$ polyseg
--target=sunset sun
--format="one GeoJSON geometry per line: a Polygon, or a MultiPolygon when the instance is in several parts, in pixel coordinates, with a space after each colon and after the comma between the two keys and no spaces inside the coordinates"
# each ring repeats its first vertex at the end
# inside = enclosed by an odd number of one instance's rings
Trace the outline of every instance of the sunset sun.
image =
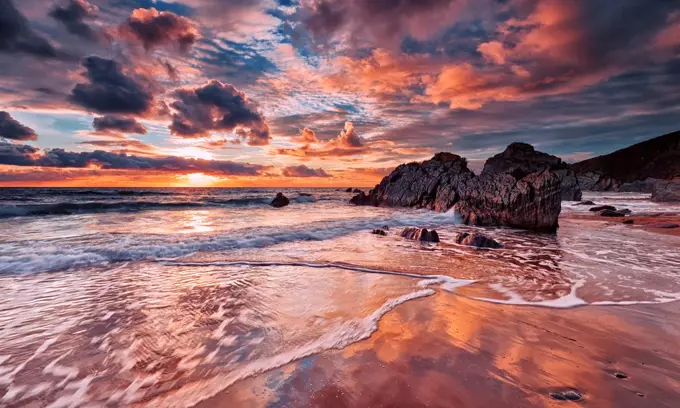
{"type": "Polygon", "coordinates": [[[181,184],[185,185],[198,187],[199,186],[209,186],[221,180],[220,178],[202,173],[192,173],[179,177],[184,182],[181,184]]]}

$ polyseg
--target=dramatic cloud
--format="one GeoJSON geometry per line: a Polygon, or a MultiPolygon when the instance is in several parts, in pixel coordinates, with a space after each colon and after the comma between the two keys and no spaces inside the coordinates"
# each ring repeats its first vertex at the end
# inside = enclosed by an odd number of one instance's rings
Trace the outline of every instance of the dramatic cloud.
{"type": "Polygon", "coordinates": [[[147,130],[145,126],[137,121],[135,118],[108,115],[106,116],[98,117],[93,120],[93,125],[94,129],[100,132],[114,132],[138,134],[146,134],[147,130]]]}
{"type": "MultiPolygon", "coordinates": [[[[227,158],[250,157],[253,164],[276,160],[278,169],[249,180],[254,183],[291,183],[368,185],[380,177],[382,170],[408,161],[425,159],[440,151],[452,151],[467,157],[474,168],[515,140],[531,143],[541,150],[567,158],[602,154],[655,136],[678,130],[680,107],[680,2],[667,0],[311,0],[0,0],[0,109],[30,117],[30,131],[11,122],[15,140],[34,140],[36,132],[41,135],[41,146],[65,149],[69,146],[131,155],[145,160],[161,154],[227,158]],[[302,163],[312,172],[321,167],[334,178],[281,178],[283,166],[292,170],[302,163]],[[142,142],[131,135],[149,133],[142,142]],[[274,145],[261,150],[248,147],[274,145]]],[[[104,172],[126,173],[121,182],[136,182],[132,174],[156,174],[153,183],[177,181],[170,170],[131,172],[127,170],[67,169],[47,167],[48,174],[104,172]]],[[[3,145],[5,160],[43,162],[50,151],[3,145]]]]}
{"type": "Polygon", "coordinates": [[[196,41],[200,36],[194,22],[187,18],[178,15],[169,11],[160,11],[152,8],[150,9],[135,9],[132,14],[120,28],[121,33],[137,40],[142,43],[145,49],[149,50],[155,47],[163,45],[177,45],[181,51],[186,52],[196,41]]]}
{"type": "Polygon", "coordinates": [[[307,128],[303,128],[300,132],[299,136],[294,137],[293,140],[297,142],[305,144],[309,144],[318,143],[319,141],[317,137],[315,132],[311,129],[307,128]]]}
{"type": "Polygon", "coordinates": [[[139,170],[158,170],[177,173],[196,172],[221,175],[241,175],[254,176],[262,174],[268,167],[259,165],[223,160],[210,160],[179,157],[174,156],[156,157],[143,157],[131,155],[114,153],[98,150],[90,152],[72,152],[61,149],[50,149],[42,151],[31,146],[0,143],[0,164],[9,165],[66,168],[89,168],[139,170]]]}
{"type": "Polygon", "coordinates": [[[331,177],[333,176],[321,168],[316,169],[310,168],[304,165],[298,165],[296,166],[292,166],[286,167],[282,169],[282,175],[286,177],[316,177],[318,178],[331,177]]]}
{"type": "Polygon", "coordinates": [[[57,57],[57,51],[47,40],[36,33],[30,26],[28,21],[16,8],[11,0],[0,0],[0,52],[13,53],[23,53],[30,54],[42,57],[57,57]]]}
{"type": "Polygon", "coordinates": [[[96,56],[91,56],[84,59],[82,64],[86,69],[85,77],[89,80],[89,83],[79,83],[73,89],[70,96],[71,101],[92,111],[103,113],[136,114],[141,114],[150,110],[153,100],[153,94],[139,82],[124,73],[121,67],[116,61],[96,56]]]}
{"type": "Polygon", "coordinates": [[[307,0],[302,2],[304,7],[303,23],[319,41],[347,39],[354,45],[363,46],[397,46],[406,35],[419,39],[425,39],[456,22],[458,15],[466,4],[463,0],[348,0],[344,1],[324,0],[307,0]]]}
{"type": "Polygon", "coordinates": [[[231,85],[212,80],[204,86],[196,88],[185,88],[175,91],[174,95],[176,99],[170,106],[176,111],[172,116],[171,132],[176,135],[189,138],[209,136],[212,131],[234,132],[251,146],[260,146],[269,144],[271,138],[268,126],[265,122],[255,103],[248,98],[245,93],[238,90],[231,85]]]}
{"type": "MultiPolygon", "coordinates": [[[[376,147],[376,143],[365,143],[364,139],[356,133],[356,130],[352,122],[346,122],[342,131],[334,138],[325,142],[320,144],[320,146],[315,148],[308,144],[298,148],[286,148],[276,149],[274,153],[280,155],[285,155],[301,157],[340,157],[360,155],[369,152],[372,148],[376,147]]],[[[385,145],[378,141],[378,145],[385,145]]]]}
{"type": "Polygon", "coordinates": [[[61,5],[57,5],[48,13],[51,17],[63,24],[70,33],[75,35],[93,41],[97,41],[103,36],[98,30],[92,27],[86,20],[90,19],[99,11],[97,7],[92,5],[85,0],[70,0],[66,3],[61,5]]]}
{"type": "Polygon", "coordinates": [[[37,140],[37,135],[33,129],[23,125],[11,117],[11,116],[8,112],[0,111],[0,138],[25,141],[32,140],[37,140]]]}

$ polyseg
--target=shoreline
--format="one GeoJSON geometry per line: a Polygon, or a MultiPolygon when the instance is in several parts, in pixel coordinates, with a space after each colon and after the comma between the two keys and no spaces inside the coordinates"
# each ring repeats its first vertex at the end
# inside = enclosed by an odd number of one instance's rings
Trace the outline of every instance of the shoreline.
{"type": "Polygon", "coordinates": [[[425,406],[432,407],[471,406],[537,407],[558,406],[570,402],[557,400],[551,395],[574,391],[583,397],[579,404],[602,407],[669,407],[680,392],[680,350],[673,346],[680,333],[680,302],[661,305],[613,306],[605,308],[589,306],[561,310],[533,307],[498,305],[441,292],[431,297],[408,302],[397,307],[380,320],[378,330],[370,338],[341,349],[328,351],[243,380],[194,406],[202,408],[213,406],[357,407],[374,406],[409,407],[425,406]]]}

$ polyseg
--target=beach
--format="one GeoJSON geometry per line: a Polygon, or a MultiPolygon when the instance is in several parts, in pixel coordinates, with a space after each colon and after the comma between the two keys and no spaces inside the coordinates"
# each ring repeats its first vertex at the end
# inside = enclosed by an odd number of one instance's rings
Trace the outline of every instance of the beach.
{"type": "MultiPolygon", "coordinates": [[[[481,228],[462,225],[454,212],[350,206],[351,193],[329,189],[283,190],[292,203],[281,210],[268,205],[279,189],[116,189],[4,190],[2,203],[4,228],[13,232],[0,240],[0,284],[7,288],[0,302],[0,402],[5,406],[188,406],[347,407],[384,406],[476,407],[483,406],[536,407],[576,404],[597,407],[673,407],[680,390],[680,353],[676,344],[680,329],[679,237],[603,219],[574,202],[563,202],[558,234],[543,234],[507,228],[481,228]],[[501,249],[475,249],[454,243],[459,232],[481,232],[503,244],[501,249]],[[415,242],[399,237],[401,229],[408,226],[435,228],[442,240],[439,244],[415,242]],[[386,237],[370,233],[374,228],[386,229],[386,237]]],[[[646,214],[678,215],[673,205],[651,203],[648,195],[586,193],[584,198],[646,214]]]]}

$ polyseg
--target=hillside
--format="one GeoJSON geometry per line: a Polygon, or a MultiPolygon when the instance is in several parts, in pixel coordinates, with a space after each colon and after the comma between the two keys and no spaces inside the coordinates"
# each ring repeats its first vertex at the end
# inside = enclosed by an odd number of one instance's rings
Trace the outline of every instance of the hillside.
{"type": "Polygon", "coordinates": [[[571,165],[577,176],[580,185],[583,190],[609,191],[613,190],[632,191],[646,191],[651,189],[651,183],[641,183],[647,179],[669,179],[680,176],[680,130],[627,147],[609,154],[600,156],[580,162],[571,165]]]}

